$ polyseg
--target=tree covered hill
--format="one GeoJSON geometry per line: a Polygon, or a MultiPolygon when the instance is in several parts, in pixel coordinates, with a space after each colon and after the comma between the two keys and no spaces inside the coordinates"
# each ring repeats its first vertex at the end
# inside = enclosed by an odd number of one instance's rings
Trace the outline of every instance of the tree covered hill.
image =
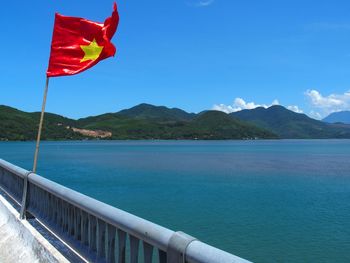
{"type": "MultiPolygon", "coordinates": [[[[350,125],[342,124],[331,124],[312,119],[305,115],[292,112],[281,106],[273,106],[269,108],[258,108],[251,110],[245,110],[229,114],[217,111],[205,111],[198,114],[188,113],[180,109],[172,109],[162,106],[155,106],[148,104],[141,104],[134,107],[114,113],[108,113],[75,120],[51,113],[45,113],[45,118],[42,136],[42,140],[74,140],[95,138],[112,139],[208,139],[261,139],[284,138],[296,139],[335,138],[350,138],[350,125]]],[[[0,106],[0,140],[35,140],[40,116],[39,112],[28,113],[6,106],[0,106]]]]}
{"type": "Polygon", "coordinates": [[[197,115],[193,113],[187,113],[186,111],[176,108],[170,109],[164,106],[156,106],[144,103],[136,106],[129,109],[126,109],[118,112],[119,115],[121,115],[133,118],[142,119],[154,119],[166,121],[188,121],[194,118],[197,115]]]}
{"type": "Polygon", "coordinates": [[[350,111],[339,111],[341,112],[336,112],[332,113],[322,120],[325,122],[330,123],[339,123],[350,124],[350,111]]]}
{"type": "MultiPolygon", "coordinates": [[[[25,112],[6,106],[0,105],[0,140],[33,140],[37,137],[37,132],[40,116],[40,112],[29,113],[25,112]]],[[[57,140],[76,139],[80,139],[84,137],[74,132],[70,129],[65,128],[74,124],[76,120],[69,119],[55,114],[49,113],[45,113],[45,120],[43,125],[42,140],[57,140]]]]}
{"type": "Polygon", "coordinates": [[[189,135],[191,134],[198,138],[211,139],[246,139],[263,138],[268,139],[277,138],[276,134],[273,133],[264,128],[260,128],[256,126],[237,119],[232,118],[227,114],[223,112],[217,111],[206,111],[193,119],[193,120],[183,127],[183,130],[187,130],[189,135]]]}
{"type": "MultiPolygon", "coordinates": [[[[213,111],[209,111],[198,115],[178,109],[170,109],[166,107],[160,107],[147,104],[142,104],[132,108],[115,113],[109,113],[75,120],[51,113],[45,113],[44,126],[42,136],[42,140],[71,140],[91,138],[90,134],[94,131],[102,131],[112,133],[107,139],[233,139],[278,138],[275,134],[269,131],[230,117],[225,113],[213,111]]],[[[40,113],[29,113],[5,106],[0,106],[0,140],[35,140],[40,116],[40,113]]]]}
{"type": "Polygon", "coordinates": [[[159,107],[146,104],[142,104],[128,110],[124,110],[116,113],[100,115],[77,120],[78,125],[90,129],[98,129],[112,131],[112,139],[240,139],[263,138],[278,138],[275,134],[266,130],[244,122],[245,121],[235,120],[223,112],[209,111],[199,115],[187,113],[178,109],[171,109],[164,107],[159,107]],[[144,113],[141,109],[145,109],[144,113]]]}
{"type": "Polygon", "coordinates": [[[310,118],[304,114],[296,113],[276,104],[266,109],[261,107],[250,110],[244,110],[230,114],[231,116],[251,123],[259,127],[261,127],[271,131],[276,134],[281,138],[296,139],[309,139],[332,138],[350,138],[350,125],[329,124],[310,118]]]}

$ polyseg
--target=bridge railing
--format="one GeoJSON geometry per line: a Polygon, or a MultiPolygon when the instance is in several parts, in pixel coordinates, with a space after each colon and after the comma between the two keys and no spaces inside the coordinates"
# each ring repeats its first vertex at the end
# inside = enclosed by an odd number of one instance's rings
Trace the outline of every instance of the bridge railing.
{"type": "Polygon", "coordinates": [[[211,262],[215,263],[232,262],[242,263],[247,261],[238,257],[204,243],[182,232],[176,232],[101,202],[30,172],[0,159],[0,187],[21,205],[21,211],[24,216],[28,213],[33,216],[55,234],[65,241],[80,255],[88,261],[101,262],[129,262],[133,263],[142,262],[148,263],[152,262],[167,263],[179,262],[198,263],[211,262]]]}

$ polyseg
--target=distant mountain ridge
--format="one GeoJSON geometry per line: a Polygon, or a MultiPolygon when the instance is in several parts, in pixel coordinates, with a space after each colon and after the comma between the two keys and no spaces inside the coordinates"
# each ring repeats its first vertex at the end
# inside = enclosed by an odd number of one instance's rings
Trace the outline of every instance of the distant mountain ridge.
{"type": "Polygon", "coordinates": [[[335,138],[350,138],[350,126],[333,124],[328,124],[311,118],[303,114],[293,112],[279,105],[275,105],[268,108],[259,107],[251,110],[244,110],[230,114],[235,117],[241,120],[247,121],[259,127],[262,127],[276,134],[281,138],[292,139],[312,139],[335,138]]]}
{"type": "Polygon", "coordinates": [[[330,123],[339,123],[350,124],[350,111],[339,111],[341,112],[336,112],[332,113],[322,120],[325,122],[330,123]]]}
{"type": "Polygon", "coordinates": [[[176,108],[171,108],[171,109],[164,106],[156,106],[149,104],[143,103],[129,109],[122,110],[117,113],[118,114],[130,117],[144,119],[158,119],[162,120],[181,121],[187,121],[193,119],[196,115],[197,114],[191,113],[187,113],[186,111],[176,108]]]}
{"type": "MultiPolygon", "coordinates": [[[[186,112],[180,109],[175,108],[171,109],[163,106],[155,106],[148,104],[141,104],[134,107],[114,113],[110,113],[73,120],[54,114],[46,113],[44,122],[43,139],[52,140],[87,139],[93,134],[101,135],[100,138],[117,139],[255,139],[278,138],[275,134],[263,128],[258,127],[233,118],[223,112],[209,111],[203,113],[199,115],[186,112]]],[[[0,131],[0,140],[34,140],[36,136],[36,132],[39,119],[39,113],[26,113],[10,107],[2,106],[0,109],[0,121],[2,124],[0,131]]]]}
{"type": "MultiPolygon", "coordinates": [[[[39,112],[30,113],[24,112],[8,106],[0,105],[0,140],[35,140],[37,132],[37,127],[39,122],[40,114],[39,112]]],[[[75,120],[63,117],[62,116],[50,113],[46,113],[44,122],[43,127],[42,140],[49,140],[80,139],[85,138],[71,130],[65,127],[75,124],[75,120]]]]}
{"type": "MultiPolygon", "coordinates": [[[[204,111],[197,114],[189,113],[180,109],[146,104],[142,104],[114,113],[108,113],[75,120],[51,113],[45,113],[44,129],[42,136],[42,140],[74,140],[94,138],[107,139],[199,139],[209,140],[216,139],[272,139],[277,138],[300,139],[341,138],[350,138],[350,125],[342,124],[332,124],[312,119],[304,114],[299,114],[277,105],[266,108],[261,107],[250,110],[244,110],[229,114],[218,111],[204,111]]],[[[28,113],[6,106],[0,106],[0,140],[35,140],[40,113],[28,113]]]]}

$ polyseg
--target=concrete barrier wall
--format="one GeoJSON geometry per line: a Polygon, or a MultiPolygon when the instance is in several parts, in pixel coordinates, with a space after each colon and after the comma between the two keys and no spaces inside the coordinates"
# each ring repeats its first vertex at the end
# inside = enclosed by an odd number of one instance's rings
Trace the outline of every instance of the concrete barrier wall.
{"type": "Polygon", "coordinates": [[[19,220],[19,214],[1,194],[0,196],[0,262],[68,262],[43,236],[26,221],[19,220]]]}

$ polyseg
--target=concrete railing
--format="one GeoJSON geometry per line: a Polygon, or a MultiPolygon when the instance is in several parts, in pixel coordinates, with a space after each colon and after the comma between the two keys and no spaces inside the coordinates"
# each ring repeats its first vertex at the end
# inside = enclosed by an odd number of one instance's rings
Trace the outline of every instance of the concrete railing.
{"type": "Polygon", "coordinates": [[[146,220],[101,202],[65,187],[0,159],[0,187],[21,205],[21,214],[24,219],[28,215],[33,216],[55,234],[66,242],[87,261],[104,262],[140,262],[158,262],[162,263],[177,262],[199,263],[210,262],[216,263],[231,262],[237,262],[242,263],[247,261],[238,257],[206,244],[182,232],[175,232],[146,220]]]}

